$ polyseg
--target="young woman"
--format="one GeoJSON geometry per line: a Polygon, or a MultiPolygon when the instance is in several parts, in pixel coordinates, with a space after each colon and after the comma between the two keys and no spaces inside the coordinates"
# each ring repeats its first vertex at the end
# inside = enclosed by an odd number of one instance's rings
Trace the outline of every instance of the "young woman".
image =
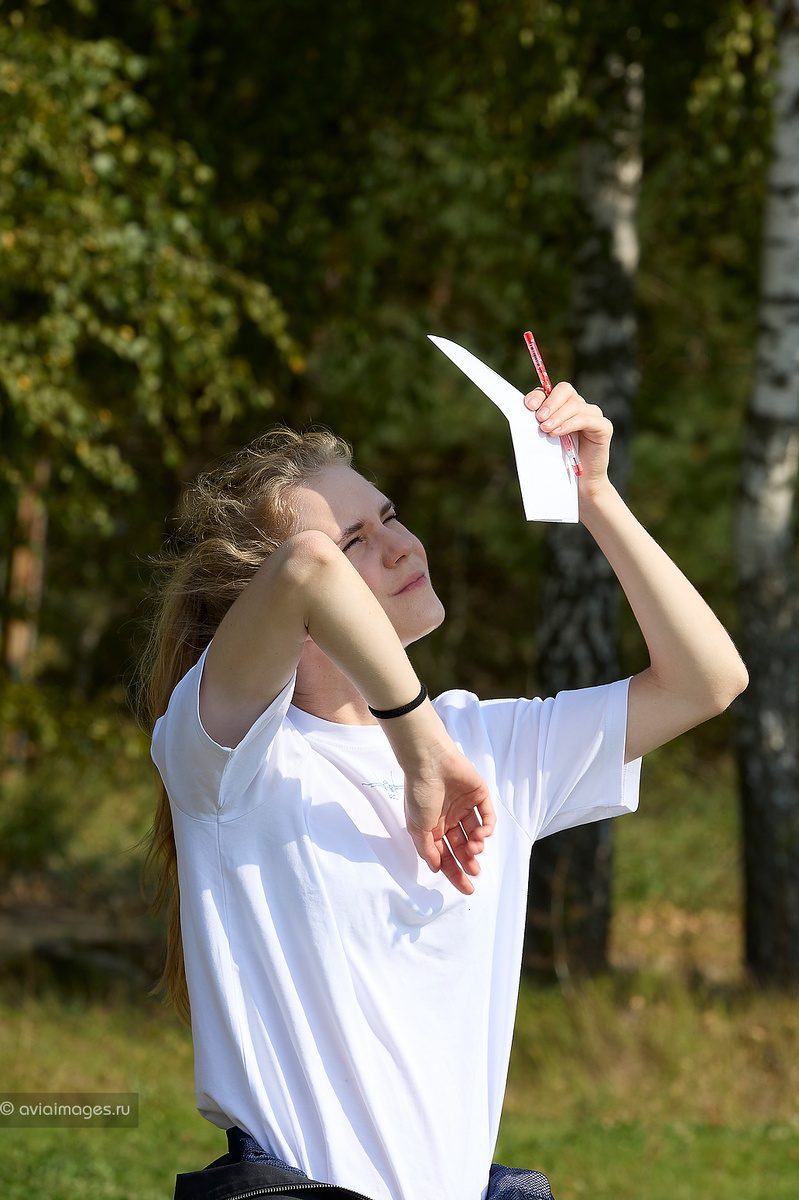
{"type": "Polygon", "coordinates": [[[165,784],[152,842],[175,896],[166,980],[179,1009],[191,1011],[199,1111],[231,1135],[236,1158],[262,1154],[316,1180],[352,1189],[378,1200],[479,1200],[485,1195],[503,1097],[518,987],[529,853],[536,837],[636,808],[640,756],[726,708],[746,684],[746,671],[728,635],[687,580],[640,526],[607,480],[611,424],[564,383],[547,398],[537,389],[524,400],[548,434],[579,433],[584,473],[579,482],[580,516],[617,572],[647,643],[651,665],[633,679],[544,700],[481,701],[457,690],[430,701],[404,650],[444,620],[422,545],[402,524],[390,500],[351,468],[348,449],[330,434],[274,432],[195,485],[192,545],[175,564],[165,591],[152,654],[153,756],[165,784]]]}

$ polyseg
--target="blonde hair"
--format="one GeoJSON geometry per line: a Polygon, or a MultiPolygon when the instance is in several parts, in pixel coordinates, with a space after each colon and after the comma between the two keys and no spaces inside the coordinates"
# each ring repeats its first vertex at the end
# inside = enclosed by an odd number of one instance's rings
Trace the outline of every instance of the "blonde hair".
{"type": "MultiPolygon", "coordinates": [[[[296,519],[291,506],[291,492],[318,473],[333,466],[351,466],[353,456],[349,445],[324,429],[301,433],[282,427],[273,429],[210,472],[200,475],[184,496],[185,513],[180,532],[183,550],[158,559],[161,575],[155,619],[140,668],[140,706],[149,729],[165,711],[176,684],[199,659],[229,608],[271,553],[293,533],[296,519]]],[[[152,829],[148,838],[144,875],[155,882],[154,913],[167,906],[167,940],[165,968],[155,990],[163,991],[186,1025],[191,1021],[182,945],[176,849],[168,796],[162,784],[152,829]]]]}

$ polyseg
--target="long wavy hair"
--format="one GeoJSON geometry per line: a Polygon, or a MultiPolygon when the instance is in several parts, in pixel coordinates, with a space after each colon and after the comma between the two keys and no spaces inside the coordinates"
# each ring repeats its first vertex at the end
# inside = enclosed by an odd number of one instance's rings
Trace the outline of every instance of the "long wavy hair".
{"type": "MultiPolygon", "coordinates": [[[[282,427],[273,429],[211,471],[199,476],[185,494],[177,551],[158,558],[156,609],[150,637],[140,665],[139,707],[149,730],[166,710],[172,691],[210,642],[225,614],[272,552],[295,531],[296,518],[292,508],[292,492],[326,468],[352,465],[350,446],[324,429],[301,433],[282,427]]],[[[168,796],[162,784],[152,829],[147,840],[144,877],[155,885],[152,909],[156,913],[167,907],[167,944],[164,971],[156,986],[186,1024],[190,1026],[190,1010],[182,945],[176,847],[168,796]]]]}

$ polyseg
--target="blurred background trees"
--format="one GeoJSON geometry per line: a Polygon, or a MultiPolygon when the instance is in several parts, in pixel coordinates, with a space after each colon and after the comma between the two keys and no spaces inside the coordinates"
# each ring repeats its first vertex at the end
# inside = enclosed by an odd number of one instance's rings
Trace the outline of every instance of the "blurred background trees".
{"type": "MultiPolygon", "coordinates": [[[[430,331],[463,343],[524,390],[535,381],[520,333],[532,327],[553,377],[571,377],[617,406],[617,472],[637,512],[732,628],[736,628],[732,525],[742,418],[752,370],[761,214],[769,149],[773,20],[760,0],[550,2],[347,0],[331,8],[313,0],[39,0],[0,5],[0,526],[4,608],[2,708],[7,761],[67,752],[118,761],[124,697],[141,632],[147,556],[156,553],[187,477],[275,421],[324,423],[354,442],[361,467],[374,473],[427,545],[449,620],[413,653],[432,690],[458,683],[485,695],[536,693],[638,670],[644,660],[640,637],[622,607],[616,638],[590,638],[615,622],[616,585],[585,559],[592,587],[580,587],[580,548],[523,521],[505,421],[425,340],[430,331]],[[609,179],[617,182],[616,216],[608,216],[609,179]]],[[[543,918],[530,955],[550,965],[557,935],[568,967],[604,962],[611,855],[608,833],[599,829],[584,854],[552,848],[550,865],[561,862],[564,921],[553,927],[552,889],[533,901],[543,918]]],[[[695,736],[704,755],[723,753],[730,725],[720,720],[695,736]]]]}

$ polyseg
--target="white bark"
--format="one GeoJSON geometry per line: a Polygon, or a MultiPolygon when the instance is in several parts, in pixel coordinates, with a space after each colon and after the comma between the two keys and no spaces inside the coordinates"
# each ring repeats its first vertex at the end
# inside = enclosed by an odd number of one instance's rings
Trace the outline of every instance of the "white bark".
{"type": "Polygon", "coordinates": [[[738,742],[741,785],[746,886],[746,944],[748,965],[759,980],[773,984],[795,984],[799,979],[799,627],[794,570],[795,546],[792,516],[799,456],[799,71],[799,3],[795,0],[772,0],[777,29],[778,64],[775,74],[773,156],[768,176],[763,228],[760,325],[755,377],[744,434],[737,528],[737,554],[744,656],[750,671],[750,686],[739,703],[738,742]]]}
{"type": "MultiPolygon", "coordinates": [[[[750,405],[747,444],[753,436],[765,443],[766,431],[757,418],[773,424],[768,452],[763,445],[750,454],[744,446],[741,501],[738,516],[738,561],[741,578],[748,580],[777,565],[792,543],[791,521],[799,453],[796,425],[799,414],[799,118],[799,32],[792,23],[781,32],[778,42],[779,54],[774,101],[773,156],[768,175],[762,251],[760,320],[755,379],[750,405]]],[[[778,3],[775,8],[796,13],[796,3],[778,3]]]]}
{"type": "MultiPolygon", "coordinates": [[[[588,401],[598,404],[614,424],[610,477],[623,494],[626,486],[632,425],[632,407],[639,381],[634,281],[638,261],[637,208],[642,167],[643,67],[611,56],[596,79],[600,111],[592,137],[581,146],[580,195],[588,219],[585,239],[576,256],[572,315],[575,387],[588,401]]],[[[557,834],[536,845],[533,852],[525,961],[528,967],[540,967],[551,957],[562,984],[572,967],[593,972],[606,966],[612,863],[611,822],[605,821],[557,834]]],[[[542,694],[600,684],[618,678],[617,623],[619,588],[609,564],[585,529],[580,526],[554,526],[548,539],[550,563],[544,583],[539,668],[542,694]]]]}
{"type": "MultiPolygon", "coordinates": [[[[797,389],[797,369],[799,365],[799,121],[796,114],[799,101],[799,31],[792,25],[782,31],[778,41],[779,54],[773,110],[773,142],[763,234],[761,277],[761,328],[758,346],[756,383],[752,399],[752,412],[770,418],[796,421],[799,396],[797,389]]],[[[777,5],[784,10],[792,10],[796,20],[796,4],[777,5]]]]}

